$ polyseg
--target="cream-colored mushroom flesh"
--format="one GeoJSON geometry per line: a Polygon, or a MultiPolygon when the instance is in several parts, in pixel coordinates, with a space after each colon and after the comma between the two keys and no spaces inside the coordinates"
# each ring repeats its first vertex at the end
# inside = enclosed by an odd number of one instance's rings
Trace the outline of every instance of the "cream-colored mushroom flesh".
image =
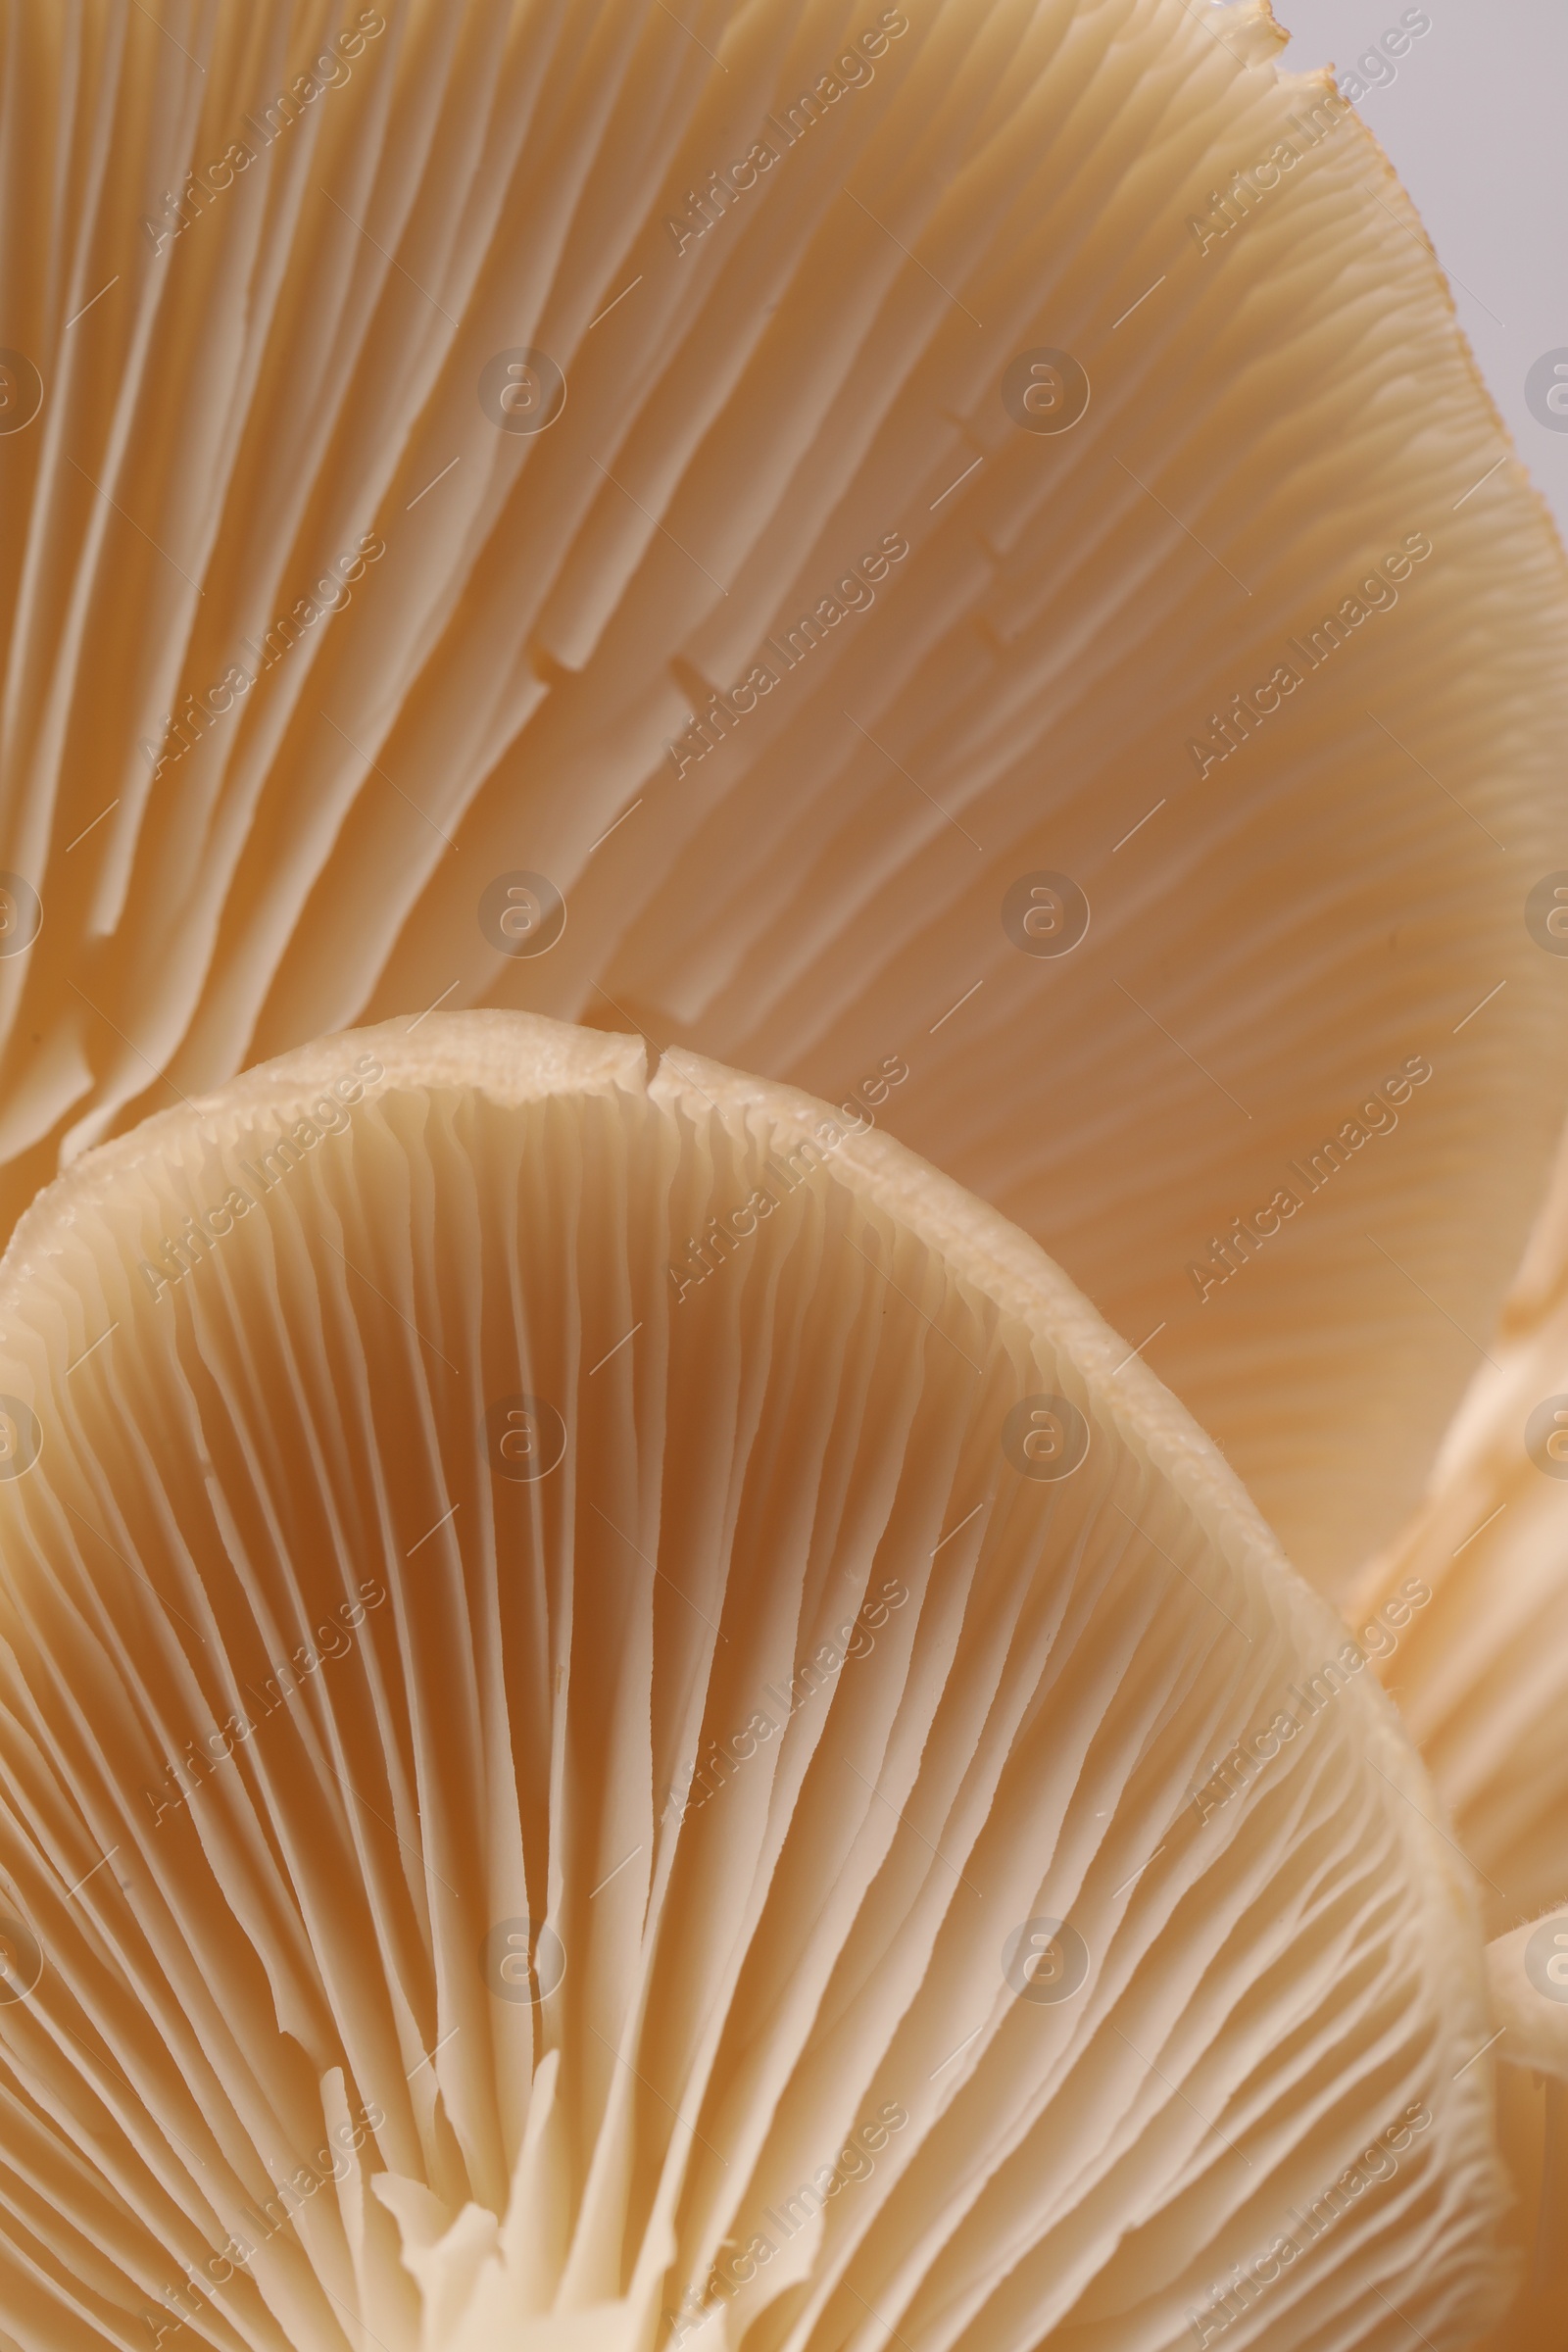
{"type": "Polygon", "coordinates": [[[1353,1616],[1421,1748],[1474,1865],[1494,1935],[1568,1899],[1568,1747],[1562,1735],[1568,1691],[1568,1144],[1566,1139],[1496,1333],[1448,1434],[1420,1508],[1363,1580],[1353,1616]]]}
{"type": "Polygon", "coordinates": [[[1411,1502],[1516,1257],[1560,1113],[1554,963],[1525,929],[1527,894],[1561,858],[1554,807],[1567,715],[1562,556],[1464,350],[1421,225],[1375,144],[1322,77],[1283,74],[1267,9],[1186,0],[912,0],[901,7],[612,0],[593,10],[396,0],[356,12],[224,0],[203,10],[28,10],[10,60],[13,278],[3,334],[37,375],[37,416],[1,439],[0,605],[8,623],[0,763],[0,1119],[10,1222],[63,1155],[322,1031],[434,1004],[511,1004],[697,1048],[838,1099],[888,1088],[880,1117],[1038,1237],[1215,1434],[1302,1569],[1337,1592],[1411,1502]]]}
{"type": "Polygon", "coordinates": [[[1033,1243],[887,1138],[850,1132],[810,1098],[672,1054],[648,1077],[641,1042],[491,1011],[386,1024],[302,1049],[83,1157],[23,1219],[0,1273],[0,2324],[31,2352],[182,2339],[276,2352],[600,2352],[685,2345],[1005,2347],[1392,2343],[1395,2318],[1446,2348],[1488,2321],[1501,2294],[1481,1950],[1461,1874],[1411,1748],[1337,1621],[1295,1576],[1211,1443],[1033,1243]]]}
{"type": "Polygon", "coordinates": [[[1365,1578],[1349,1622],[1397,1702],[1471,1864],[1490,1932],[1489,1980],[1497,2040],[1499,2135],[1520,2201],[1509,2225],[1526,2272],[1525,2287],[1485,2352],[1555,2352],[1568,2296],[1568,2245],[1561,2227],[1563,2166],[1568,2147],[1568,1752],[1562,1732],[1568,1691],[1568,1143],[1564,1147],[1488,1355],[1451,1427],[1420,1509],[1365,1578]]]}

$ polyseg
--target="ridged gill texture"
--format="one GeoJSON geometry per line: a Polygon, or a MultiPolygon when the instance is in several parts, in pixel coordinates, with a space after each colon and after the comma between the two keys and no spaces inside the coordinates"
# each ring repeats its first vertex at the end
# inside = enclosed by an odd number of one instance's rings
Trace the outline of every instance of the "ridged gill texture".
{"type": "Polygon", "coordinates": [[[1375,1613],[1387,1594],[1411,1578],[1431,1590],[1431,1605],[1416,1612],[1383,1670],[1480,1873],[1491,1931],[1496,1935],[1568,1895],[1568,1753],[1562,1731],[1568,1696],[1568,1149],[1565,1144],[1495,1337],[1453,1423],[1420,1507],[1362,1583],[1362,1614],[1375,1613]]]}
{"type": "Polygon", "coordinates": [[[1494,1941],[1491,1952],[1503,2150],[1522,2196],[1512,2230],[1529,2263],[1525,2300],[1510,2312],[1490,2352],[1552,2352],[1568,2303],[1568,2245],[1559,2223],[1568,2169],[1568,1748],[1562,1732],[1568,1700],[1568,1147],[1564,1148],[1489,1352],[1451,1427],[1419,1510],[1366,1577],[1353,1622],[1377,1625],[1406,1584],[1431,1596],[1380,1642],[1380,1670],[1427,1762],[1470,1862],[1494,1941]]]}
{"type": "Polygon", "coordinates": [[[0,749],[0,1136],[11,1220],[64,1155],[319,1032],[430,1005],[514,1004],[707,1051],[838,1100],[903,1066],[887,1122],[1039,1238],[1212,1431],[1305,1571],[1337,1592],[1411,1503],[1513,1266],[1564,1102],[1556,969],[1525,930],[1528,892],[1564,855],[1552,800],[1567,718],[1562,556],[1473,371],[1421,228],[1376,146],[1322,77],[1282,74],[1267,10],[1185,0],[750,0],[270,6],[163,0],[159,8],[25,9],[7,24],[1,194],[12,270],[6,331],[38,377],[37,418],[3,437],[0,749]]]}
{"type": "Polygon", "coordinates": [[[670,2349],[1146,2352],[1206,2335],[1283,2348],[1460,2344],[1500,2292],[1480,1938],[1416,1757],[1341,1624],[1294,1576],[1209,1440],[1031,1242],[884,1136],[850,1133],[809,1098],[673,1054],[648,1078],[640,1042],[487,1011],[325,1039],[85,1156],[23,1220],[0,1272],[0,2322],[30,2352],[177,2340],[278,2352],[665,2352],[670,2349]]]}

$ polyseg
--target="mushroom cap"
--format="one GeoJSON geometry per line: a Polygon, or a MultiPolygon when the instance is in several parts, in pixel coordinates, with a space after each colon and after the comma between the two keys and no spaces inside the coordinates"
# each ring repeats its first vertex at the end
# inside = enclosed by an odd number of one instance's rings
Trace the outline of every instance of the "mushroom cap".
{"type": "Polygon", "coordinates": [[[809,1097],[672,1053],[648,1076],[641,1042],[494,1010],[389,1024],[303,1048],[82,1157],[22,1219],[0,1270],[0,1871],[7,1893],[0,2027],[0,2322],[31,2346],[137,2341],[149,2310],[205,2341],[280,2352],[559,2352],[753,2338],[780,2346],[1176,2345],[1196,2327],[1280,2347],[1383,2342],[1393,2310],[1444,2348],[1485,2325],[1501,2293],[1480,1946],[1464,1872],[1391,1706],[1193,1420],[1030,1240],[883,1134],[853,1132],[809,1097]]]}
{"type": "Polygon", "coordinates": [[[1568,1143],[1567,1138],[1484,1362],[1453,1420],[1418,1509],[1362,1579],[1349,1619],[1397,1701],[1476,1870],[1490,1933],[1498,1936],[1568,1898],[1568,1752],[1561,1731],[1568,1698],[1568,1143]]]}
{"type": "Polygon", "coordinates": [[[1568,1694],[1568,1175],[1566,1144],[1483,1365],[1455,1416],[1418,1511],[1365,1577],[1350,1622],[1396,1698],[1477,1876],[1478,1892],[1494,1940],[1488,1947],[1489,1987],[1497,2038],[1499,2139],[1519,2199],[1508,2230],[1525,2265],[1520,2294],[1481,2352],[1549,2352],[1560,2334],[1568,2267],[1559,2222],[1561,2150],[1568,2141],[1568,1776],[1562,1727],[1568,1694]]]}
{"type": "Polygon", "coordinates": [[[1564,1104],[1551,973],[1521,920],[1527,889],[1551,868],[1565,693],[1563,556],[1468,360],[1421,228],[1374,143],[1319,76],[1282,74],[1267,8],[1182,0],[925,0],[880,12],[612,4],[593,17],[390,0],[321,51],[318,11],[223,2],[173,31],[143,11],[32,19],[13,334],[37,366],[44,406],[0,447],[22,527],[0,548],[0,607],[10,615],[0,860],[42,905],[42,931],[0,962],[0,1138],[12,1217],[62,1157],[263,1055],[364,1016],[488,1001],[650,1032],[838,1096],[906,1067],[885,1116],[1045,1243],[1213,1430],[1304,1571],[1335,1591],[1409,1505],[1508,1275],[1564,1104]],[[535,891],[529,938],[500,928],[512,887],[535,891]],[[715,742],[701,760],[671,751],[705,710],[715,742]]]}

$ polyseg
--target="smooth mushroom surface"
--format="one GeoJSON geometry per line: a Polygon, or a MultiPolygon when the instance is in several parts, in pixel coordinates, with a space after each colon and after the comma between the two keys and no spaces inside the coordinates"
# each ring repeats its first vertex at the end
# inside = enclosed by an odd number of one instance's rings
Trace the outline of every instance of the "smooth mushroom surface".
{"type": "Polygon", "coordinates": [[[81,1157],[24,1216],[0,1269],[0,2324],[29,2352],[183,2341],[289,2352],[651,2352],[654,2346],[1142,2348],[1216,2340],[1281,2347],[1461,2345],[1504,2298],[1483,1956],[1466,1879],[1415,1754],[1342,1623],[1298,1578],[1211,1441],[1033,1242],[902,1147],[794,1091],[673,1052],[649,1076],[642,1042],[495,1010],[391,1022],[300,1049],[81,1157]]]}
{"type": "Polygon", "coordinates": [[[162,0],[161,8],[23,9],[8,35],[10,339],[38,381],[37,415],[0,439],[0,1226],[81,1149],[260,1058],[355,1020],[490,1003],[648,1034],[858,1102],[1038,1238],[1214,1434],[1303,1572],[1338,1594],[1410,1508],[1518,1255],[1564,1106],[1555,971],[1525,931],[1526,896],[1561,854],[1553,808],[1568,708],[1563,554],[1478,379],[1415,212],[1327,75],[1282,73],[1268,8],[1199,0],[607,0],[603,7],[162,0]]]}

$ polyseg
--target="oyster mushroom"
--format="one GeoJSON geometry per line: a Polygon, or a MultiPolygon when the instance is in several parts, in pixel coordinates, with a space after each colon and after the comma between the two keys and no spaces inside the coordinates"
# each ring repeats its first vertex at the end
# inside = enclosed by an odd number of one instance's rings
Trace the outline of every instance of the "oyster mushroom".
{"type": "Polygon", "coordinates": [[[1515,1083],[1545,1060],[1555,1002],[1517,918],[1522,877],[1547,864],[1564,697],[1562,555],[1475,376],[1418,224],[1376,147],[1322,77],[1282,74],[1268,9],[1183,0],[920,0],[880,12],[615,3],[590,19],[400,0],[348,17],[226,1],[200,14],[28,19],[29,168],[19,182],[14,337],[40,380],[38,416],[0,444],[20,527],[0,552],[8,637],[0,855],[31,944],[0,959],[0,1136],[12,1217],[65,1156],[256,1058],[364,1016],[488,1001],[650,1032],[838,1096],[897,1084],[882,1115],[1043,1241],[1211,1427],[1304,1570],[1336,1592],[1408,1508],[1507,1278],[1562,1109],[1562,1086],[1515,1083]]]}
{"type": "Polygon", "coordinates": [[[1512,2232],[1528,2265],[1525,2285],[1495,2338],[1495,2352],[1526,2352],[1554,2343],[1568,2287],[1568,2259],[1559,2226],[1568,2127],[1568,1756],[1562,1731],[1568,1680],[1568,1149],[1564,1149],[1487,1356],[1449,1431],[1419,1510],[1364,1579],[1350,1621],[1396,1700],[1473,1867],[1494,1941],[1489,1947],[1502,2146],[1521,2196],[1512,2232]]]}
{"type": "Polygon", "coordinates": [[[1363,1578],[1350,1614],[1432,1771],[1461,1841],[1480,1872],[1488,1921],[1496,1934],[1568,1897],[1568,1752],[1561,1734],[1568,1680],[1568,1156],[1565,1150],[1482,1367],[1455,1416],[1419,1509],[1363,1578]]]}
{"type": "Polygon", "coordinates": [[[0,2323],[30,2347],[185,2339],[274,2352],[478,2352],[631,2345],[954,2346],[1383,2343],[1396,2324],[1457,2346],[1501,2294],[1480,1947],[1462,1872],[1393,1711],[1190,1417],[1030,1240],[902,1148],[795,1092],[674,1052],[649,1077],[642,1043],[495,1010],[385,1025],[300,1049],[83,1156],[24,1216],[0,1269],[0,1406],[13,1439],[0,1492],[0,2323]]]}
{"type": "Polygon", "coordinates": [[[1478,2352],[1554,2352],[1568,2289],[1568,2249],[1561,2230],[1564,2167],[1568,2154],[1568,1902],[1496,1937],[1487,1948],[1487,1975],[1494,2019],[1499,2141],[1517,2194],[1504,2230],[1519,2265],[1520,2284],[1494,2330],[1478,2347],[1478,2352]]]}

